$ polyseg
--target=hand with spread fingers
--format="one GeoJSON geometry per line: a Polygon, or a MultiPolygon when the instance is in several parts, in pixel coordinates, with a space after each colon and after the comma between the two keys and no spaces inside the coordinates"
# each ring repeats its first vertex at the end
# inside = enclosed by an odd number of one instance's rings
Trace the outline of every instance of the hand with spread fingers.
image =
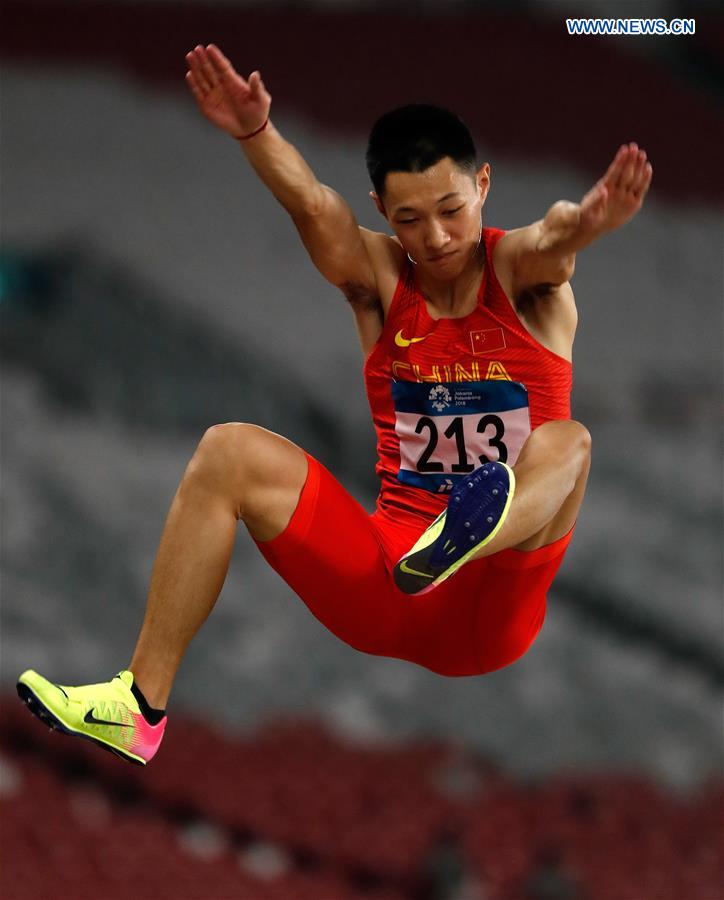
{"type": "Polygon", "coordinates": [[[244,139],[262,130],[268,119],[272,99],[265,87],[258,71],[252,72],[247,81],[239,75],[225,56],[216,45],[210,44],[205,47],[198,45],[185,56],[189,69],[186,74],[186,80],[201,111],[208,120],[236,139],[244,139]]]}
{"type": "Polygon", "coordinates": [[[584,230],[600,234],[616,229],[630,220],[640,209],[651,182],[653,170],[645,151],[639,148],[635,142],[621,146],[605,174],[583,198],[580,204],[580,225],[584,230]]]}

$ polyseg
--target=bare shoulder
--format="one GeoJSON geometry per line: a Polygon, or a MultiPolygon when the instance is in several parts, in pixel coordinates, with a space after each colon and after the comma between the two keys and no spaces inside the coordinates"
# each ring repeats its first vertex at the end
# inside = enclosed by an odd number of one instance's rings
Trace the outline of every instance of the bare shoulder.
{"type": "Polygon", "coordinates": [[[398,242],[387,235],[360,227],[359,230],[362,243],[371,267],[373,278],[371,282],[348,280],[338,285],[355,310],[381,307],[386,313],[394,294],[404,254],[398,242]]]}
{"type": "Polygon", "coordinates": [[[385,319],[393,298],[404,256],[402,249],[397,241],[387,235],[360,227],[360,236],[374,275],[374,284],[344,282],[340,287],[348,301],[353,313],[362,351],[365,356],[369,353],[382,332],[385,319]]]}
{"type": "Polygon", "coordinates": [[[386,314],[393,298],[405,256],[403,249],[397,239],[386,234],[369,230],[364,228],[359,229],[374,271],[380,301],[386,314]]]}
{"type": "Polygon", "coordinates": [[[516,265],[520,254],[533,242],[537,240],[539,222],[533,225],[507,232],[498,241],[493,253],[493,267],[499,282],[521,322],[529,333],[540,343],[562,357],[571,360],[573,344],[578,318],[573,289],[568,281],[558,284],[543,282],[522,286],[516,278],[516,265]]]}
{"type": "Polygon", "coordinates": [[[536,243],[541,223],[537,222],[531,225],[506,231],[496,243],[493,253],[493,265],[499,281],[510,298],[516,289],[515,281],[516,265],[522,253],[530,246],[536,243]]]}

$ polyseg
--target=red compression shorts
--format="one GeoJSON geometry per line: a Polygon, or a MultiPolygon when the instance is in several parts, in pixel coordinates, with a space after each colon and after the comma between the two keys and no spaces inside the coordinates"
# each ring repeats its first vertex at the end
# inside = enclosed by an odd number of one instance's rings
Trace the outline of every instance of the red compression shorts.
{"type": "Polygon", "coordinates": [[[268,562],[304,601],[315,617],[339,638],[362,652],[408,660],[447,677],[483,674],[512,663],[526,652],[539,632],[544,619],[547,592],[570,542],[572,531],[558,541],[530,552],[507,549],[484,559],[472,561],[431,592],[417,597],[401,593],[393,582],[392,569],[401,556],[414,544],[428,523],[423,519],[395,522],[378,511],[370,516],[319,462],[308,455],[308,475],[296,509],[286,529],[276,539],[256,544],[268,562]]]}

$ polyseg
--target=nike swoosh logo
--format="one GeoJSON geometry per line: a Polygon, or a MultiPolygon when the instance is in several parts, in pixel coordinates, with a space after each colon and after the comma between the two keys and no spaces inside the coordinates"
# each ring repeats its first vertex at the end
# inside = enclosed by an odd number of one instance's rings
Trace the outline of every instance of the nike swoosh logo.
{"type": "Polygon", "coordinates": [[[133,727],[129,724],[120,722],[97,719],[94,715],[94,710],[89,710],[84,717],[84,721],[89,724],[93,724],[115,726],[126,728],[133,727]]]}
{"type": "Polygon", "coordinates": [[[411,574],[432,579],[434,577],[432,574],[420,572],[411,568],[407,566],[406,560],[403,560],[400,564],[400,570],[407,574],[411,574]]]}
{"type": "Polygon", "coordinates": [[[409,339],[404,339],[402,328],[395,336],[395,342],[397,346],[404,347],[408,347],[412,344],[417,342],[424,341],[428,335],[420,337],[409,339]]]}

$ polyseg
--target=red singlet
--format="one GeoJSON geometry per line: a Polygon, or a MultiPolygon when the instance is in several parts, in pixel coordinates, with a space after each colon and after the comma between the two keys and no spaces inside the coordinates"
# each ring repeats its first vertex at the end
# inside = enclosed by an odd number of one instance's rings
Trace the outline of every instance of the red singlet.
{"type": "Polygon", "coordinates": [[[570,419],[571,363],[542,346],[525,330],[498,281],[492,265],[493,250],[504,231],[486,228],[481,235],[487,257],[476,309],[465,318],[432,320],[415,282],[414,266],[408,265],[400,278],[382,334],[365,363],[366,388],[378,439],[378,472],[382,483],[378,504],[380,513],[397,521],[399,511],[436,518],[446,504],[446,496],[463,471],[470,471],[489,459],[514,464],[522,445],[532,429],[548,420],[570,419]]]}
{"type": "Polygon", "coordinates": [[[570,418],[571,364],[539,344],[523,327],[496,278],[492,263],[493,248],[504,232],[484,228],[485,267],[476,309],[465,318],[432,320],[415,282],[413,266],[405,265],[380,337],[365,362],[366,388],[378,437],[378,471],[382,484],[375,513],[370,516],[323,466],[310,456],[308,477],[287,529],[273,541],[257,542],[264,556],[323,624],[340,638],[363,652],[406,659],[449,676],[481,674],[509,664],[526,652],[543,624],[546,595],[572,535],[534,551],[507,550],[468,564],[432,592],[415,598],[401,593],[393,583],[392,568],[443,508],[456,479],[489,459],[514,463],[531,429],[548,420],[570,418]]]}

